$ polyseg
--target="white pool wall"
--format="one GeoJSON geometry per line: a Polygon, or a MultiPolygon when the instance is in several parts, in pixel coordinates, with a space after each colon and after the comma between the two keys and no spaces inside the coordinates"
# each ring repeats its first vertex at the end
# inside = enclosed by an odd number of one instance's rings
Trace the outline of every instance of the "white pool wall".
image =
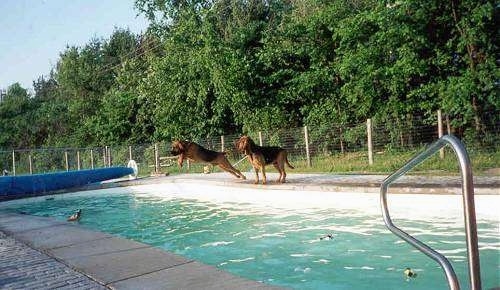
{"type": "MultiPolygon", "coordinates": [[[[257,185],[253,188],[247,187],[225,186],[189,182],[185,183],[177,182],[103,189],[37,197],[8,201],[0,203],[0,209],[8,206],[30,202],[35,202],[49,198],[63,199],[89,195],[104,195],[132,193],[139,195],[146,195],[164,199],[193,199],[217,204],[232,203],[244,204],[254,207],[253,212],[259,209],[268,213],[277,213],[281,211],[297,210],[302,211],[324,209],[354,210],[367,215],[381,215],[380,195],[375,193],[318,191],[308,190],[301,191],[282,189],[274,189],[270,186],[257,185]]],[[[463,207],[461,195],[439,194],[391,194],[389,189],[388,203],[392,219],[402,219],[448,221],[463,223],[463,207]]],[[[500,195],[475,195],[476,220],[492,221],[500,225],[500,195]]]]}
{"type": "MultiPolygon", "coordinates": [[[[270,208],[286,210],[331,209],[357,210],[370,215],[381,215],[380,194],[349,192],[307,191],[277,190],[269,189],[264,186],[258,186],[254,189],[229,186],[207,185],[191,183],[172,183],[165,184],[134,186],[128,189],[137,194],[146,194],[168,199],[177,198],[185,198],[217,203],[245,203],[261,208],[270,208]]],[[[432,194],[392,194],[388,193],[388,202],[392,218],[417,219],[441,218],[448,219],[457,219],[463,222],[463,208],[461,195],[432,194]]],[[[500,195],[475,195],[476,216],[478,220],[500,221],[500,195]]]]}

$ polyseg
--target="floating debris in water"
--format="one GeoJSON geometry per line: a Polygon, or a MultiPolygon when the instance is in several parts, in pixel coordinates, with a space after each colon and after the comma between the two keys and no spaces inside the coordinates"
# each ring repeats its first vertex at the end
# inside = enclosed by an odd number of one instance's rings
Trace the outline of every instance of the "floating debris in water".
{"type": "Polygon", "coordinates": [[[411,278],[415,278],[417,277],[417,273],[415,273],[411,268],[407,268],[404,270],[404,274],[407,280],[409,280],[411,278]]]}
{"type": "Polygon", "coordinates": [[[54,197],[47,197],[49,198],[44,199],[48,201],[49,200],[54,200],[54,197]]]}
{"type": "Polygon", "coordinates": [[[307,267],[303,268],[299,266],[297,267],[295,267],[294,272],[298,272],[309,273],[311,270],[311,268],[307,267]]]}
{"type": "Polygon", "coordinates": [[[78,221],[80,219],[82,210],[80,208],[79,210],[68,218],[67,221],[78,221]]]}
{"type": "Polygon", "coordinates": [[[333,234],[328,234],[319,238],[321,240],[332,240],[333,238],[333,234]]]}

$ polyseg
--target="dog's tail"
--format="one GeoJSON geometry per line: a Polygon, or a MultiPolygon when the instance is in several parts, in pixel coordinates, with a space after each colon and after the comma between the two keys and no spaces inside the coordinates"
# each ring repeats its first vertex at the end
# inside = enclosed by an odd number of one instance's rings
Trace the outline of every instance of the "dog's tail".
{"type": "Polygon", "coordinates": [[[294,168],[289,162],[287,156],[285,156],[285,162],[290,169],[294,169],[294,168]]]}

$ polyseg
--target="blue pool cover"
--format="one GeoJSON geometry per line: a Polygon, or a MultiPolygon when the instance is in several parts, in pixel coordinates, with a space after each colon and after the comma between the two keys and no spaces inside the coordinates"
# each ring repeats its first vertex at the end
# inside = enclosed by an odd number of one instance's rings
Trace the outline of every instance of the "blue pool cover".
{"type": "Polygon", "coordinates": [[[122,177],[133,173],[133,169],[128,167],[109,167],[111,168],[87,169],[89,170],[70,171],[40,174],[13,176],[0,176],[0,199],[14,198],[33,195],[65,189],[77,187],[103,181],[122,177]]]}

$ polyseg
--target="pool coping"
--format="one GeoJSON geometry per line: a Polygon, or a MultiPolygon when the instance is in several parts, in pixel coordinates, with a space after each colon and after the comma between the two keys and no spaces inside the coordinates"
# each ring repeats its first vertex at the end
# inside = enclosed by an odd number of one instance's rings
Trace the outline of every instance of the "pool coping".
{"type": "Polygon", "coordinates": [[[212,266],[145,244],[104,233],[87,229],[69,222],[59,221],[53,218],[33,216],[13,213],[0,213],[0,231],[20,242],[47,255],[92,279],[102,285],[111,289],[249,289],[284,289],[279,287],[267,285],[260,282],[247,279],[229,273],[212,266]]]}

